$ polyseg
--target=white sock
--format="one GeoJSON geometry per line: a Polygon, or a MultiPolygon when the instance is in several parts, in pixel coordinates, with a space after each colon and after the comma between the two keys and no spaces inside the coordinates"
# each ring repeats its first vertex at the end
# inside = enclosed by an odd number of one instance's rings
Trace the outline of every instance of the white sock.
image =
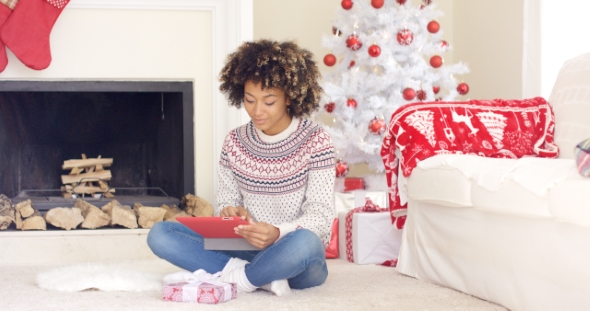
{"type": "Polygon", "coordinates": [[[185,282],[185,276],[188,275],[192,274],[192,273],[186,270],[182,270],[177,272],[166,275],[163,279],[163,282],[165,285],[174,283],[185,282]]]}
{"type": "Polygon", "coordinates": [[[263,289],[269,291],[273,293],[277,296],[283,296],[289,294],[291,290],[289,286],[288,281],[287,279],[280,279],[282,280],[277,280],[267,284],[266,284],[260,287],[263,289]]]}
{"type": "Polygon", "coordinates": [[[247,277],[245,273],[245,266],[249,262],[235,257],[230,259],[222,271],[220,281],[225,282],[236,283],[237,285],[238,292],[251,292],[256,291],[257,287],[251,284],[247,277]]]}

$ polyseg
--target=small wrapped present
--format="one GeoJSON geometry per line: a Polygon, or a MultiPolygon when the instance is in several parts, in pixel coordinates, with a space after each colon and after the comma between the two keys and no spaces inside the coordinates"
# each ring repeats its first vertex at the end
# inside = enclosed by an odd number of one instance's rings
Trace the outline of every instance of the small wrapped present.
{"type": "Polygon", "coordinates": [[[191,274],[187,274],[185,278],[185,282],[167,284],[163,286],[163,300],[167,301],[182,302],[193,302],[209,304],[215,304],[228,301],[237,297],[237,283],[227,283],[218,281],[219,277],[219,272],[212,275],[201,269],[191,274]]]}
{"type": "Polygon", "coordinates": [[[361,190],[365,189],[365,184],[363,179],[361,178],[345,178],[344,183],[344,191],[347,192],[357,190],[361,190]]]}
{"type": "MultiPolygon", "coordinates": [[[[387,208],[382,208],[375,204],[367,197],[364,205],[347,212],[339,212],[339,250],[341,258],[345,258],[349,261],[359,264],[382,264],[390,266],[395,266],[399,253],[401,241],[403,223],[392,223],[390,214],[387,208]]],[[[397,215],[398,220],[405,219],[405,215],[397,215]]],[[[405,209],[399,213],[406,213],[405,209]]]]}

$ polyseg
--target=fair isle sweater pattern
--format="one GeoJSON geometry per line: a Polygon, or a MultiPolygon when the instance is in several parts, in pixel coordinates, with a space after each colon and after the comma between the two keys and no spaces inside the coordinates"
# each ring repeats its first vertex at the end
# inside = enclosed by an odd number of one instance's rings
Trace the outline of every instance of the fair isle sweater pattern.
{"type": "Polygon", "coordinates": [[[283,140],[273,143],[264,142],[257,132],[252,121],[231,131],[226,137],[220,159],[220,187],[218,195],[217,212],[226,205],[241,205],[247,208],[255,221],[263,221],[277,226],[281,231],[281,238],[286,234],[298,228],[306,228],[316,233],[326,245],[329,241],[330,229],[334,215],[333,190],[335,174],[334,168],[335,162],[333,146],[329,135],[318,125],[306,119],[300,119],[293,133],[283,140]]]}

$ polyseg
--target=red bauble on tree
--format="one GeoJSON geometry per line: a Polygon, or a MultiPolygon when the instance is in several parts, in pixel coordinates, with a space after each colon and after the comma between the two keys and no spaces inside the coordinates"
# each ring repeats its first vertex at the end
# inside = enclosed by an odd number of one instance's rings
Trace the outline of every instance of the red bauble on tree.
{"type": "Polygon", "coordinates": [[[380,47],[374,43],[374,44],[369,47],[368,50],[368,54],[372,57],[378,57],[380,55],[381,51],[380,47]]]}
{"type": "Polygon", "coordinates": [[[351,61],[348,68],[350,69],[351,68],[355,65],[355,61],[353,60],[351,60],[351,61]]]}
{"type": "Polygon", "coordinates": [[[430,60],[430,63],[432,67],[437,68],[441,67],[443,63],[443,58],[438,55],[434,55],[436,56],[432,56],[430,60]]]}
{"type": "Polygon", "coordinates": [[[330,53],[325,56],[323,60],[325,65],[328,66],[333,66],[336,62],[336,57],[332,54],[330,53]]]}
{"type": "Polygon", "coordinates": [[[335,104],[334,102],[330,102],[330,103],[324,105],[325,110],[329,113],[332,113],[333,112],[335,108],[335,104]]]}
{"type": "Polygon", "coordinates": [[[438,94],[440,90],[440,87],[438,86],[433,86],[433,90],[434,94],[438,94]]]}
{"type": "Polygon", "coordinates": [[[405,89],[404,89],[402,93],[404,99],[409,101],[414,99],[416,95],[416,94],[415,90],[409,87],[405,89]]]}
{"type": "Polygon", "coordinates": [[[466,83],[462,82],[457,87],[457,91],[460,95],[464,95],[468,93],[469,89],[469,87],[466,83]]]}
{"type": "Polygon", "coordinates": [[[413,34],[410,30],[406,29],[402,29],[404,30],[400,30],[397,34],[397,40],[399,44],[404,45],[408,45],[412,43],[414,36],[413,38],[413,34]]]}
{"type": "Polygon", "coordinates": [[[347,106],[349,107],[356,108],[357,106],[357,102],[353,98],[349,98],[347,101],[347,106]]]}
{"type": "Polygon", "coordinates": [[[404,5],[405,4],[407,0],[396,0],[397,3],[401,5],[404,5]]]}
{"type": "Polygon", "coordinates": [[[424,5],[430,5],[432,2],[432,0],[423,0],[424,5]]]}
{"type": "Polygon", "coordinates": [[[347,47],[348,47],[354,51],[355,51],[361,48],[362,47],[362,43],[359,40],[357,35],[356,34],[352,34],[347,38],[346,43],[347,47]]]}
{"type": "Polygon", "coordinates": [[[343,0],[341,3],[342,8],[346,10],[350,10],[353,6],[353,2],[350,0],[343,0]]]}
{"type": "Polygon", "coordinates": [[[338,159],[335,166],[336,176],[337,178],[344,177],[348,174],[348,165],[346,162],[339,159],[338,159]]]}
{"type": "Polygon", "coordinates": [[[441,47],[444,48],[448,47],[448,43],[444,40],[442,40],[441,43],[441,47]]]}
{"type": "Polygon", "coordinates": [[[431,33],[435,33],[439,31],[440,27],[440,24],[436,21],[432,20],[434,21],[429,22],[427,26],[427,30],[431,33]]]}
{"type": "Polygon", "coordinates": [[[375,117],[375,118],[370,121],[368,127],[370,132],[375,135],[381,135],[385,130],[385,124],[384,120],[380,119],[375,117]]]}
{"type": "Polygon", "coordinates": [[[418,90],[416,94],[416,96],[420,101],[424,101],[426,99],[427,95],[425,91],[423,90],[418,90]]]}
{"type": "Polygon", "coordinates": [[[384,0],[371,0],[371,4],[374,8],[378,9],[382,7],[384,4],[384,0]]]}

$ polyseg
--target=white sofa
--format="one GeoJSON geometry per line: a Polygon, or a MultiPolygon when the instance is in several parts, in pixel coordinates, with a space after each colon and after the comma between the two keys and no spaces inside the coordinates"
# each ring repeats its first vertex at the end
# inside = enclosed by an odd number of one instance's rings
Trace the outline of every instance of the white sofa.
{"type": "Polygon", "coordinates": [[[448,287],[494,302],[513,310],[590,310],[590,178],[581,178],[575,167],[574,148],[577,143],[590,137],[590,52],[565,62],[558,76],[549,100],[555,115],[555,142],[560,148],[559,159],[534,158],[510,159],[495,159],[464,155],[440,155],[429,158],[419,163],[407,180],[408,217],[405,225],[397,270],[416,278],[448,287]]]}

